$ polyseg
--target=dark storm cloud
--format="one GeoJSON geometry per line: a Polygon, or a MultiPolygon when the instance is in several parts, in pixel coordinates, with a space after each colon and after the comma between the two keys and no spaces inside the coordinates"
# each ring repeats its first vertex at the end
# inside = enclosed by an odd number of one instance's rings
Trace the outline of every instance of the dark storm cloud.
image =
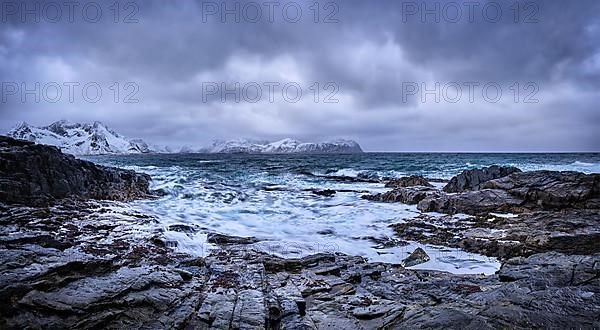
{"type": "MultiPolygon", "coordinates": [[[[320,1],[319,23],[314,23],[313,1],[282,1],[270,18],[264,2],[258,1],[264,16],[254,24],[242,15],[238,24],[230,14],[224,22],[218,15],[207,15],[206,10],[224,4],[220,1],[137,1],[135,9],[122,0],[117,24],[109,3],[98,2],[104,13],[97,23],[89,23],[79,10],[91,1],[79,2],[71,23],[65,13],[57,23],[42,21],[5,12],[11,2],[32,9],[39,1],[2,1],[3,19],[0,26],[0,76],[4,82],[97,82],[103,89],[103,100],[97,103],[84,102],[80,96],[72,103],[63,100],[57,103],[22,101],[15,98],[0,104],[0,129],[7,131],[18,119],[41,125],[63,118],[75,121],[102,120],[124,134],[170,144],[203,144],[214,138],[254,137],[272,139],[288,136],[309,140],[342,137],[355,138],[369,150],[600,150],[598,105],[600,89],[599,1],[477,1],[471,18],[466,1],[457,2],[463,16],[452,23],[453,14],[440,12],[439,23],[432,13],[422,17],[422,9],[446,8],[448,2],[424,1],[337,1],[335,6],[320,1]],[[442,86],[450,82],[498,83],[503,89],[502,99],[495,104],[483,100],[479,86],[474,102],[469,102],[464,88],[460,103],[434,102],[432,95],[423,103],[418,94],[407,98],[403,92],[407,82],[432,89],[437,81],[442,86]],[[203,86],[206,81],[219,84],[279,82],[273,103],[264,94],[259,103],[222,101],[220,94],[204,97],[203,86]],[[288,82],[297,82],[305,92],[301,102],[293,103],[281,99],[281,86],[288,82]],[[304,10],[297,23],[287,22],[280,10],[287,2],[304,10]],[[125,82],[136,82],[140,103],[123,103],[125,82]],[[334,97],[339,103],[324,103],[322,99],[332,90],[322,90],[328,81],[339,88],[334,97]],[[539,103],[521,102],[532,91],[523,88],[530,81],[540,90],[534,94],[539,103]],[[119,103],[115,103],[110,88],[114,82],[120,82],[119,103]],[[320,82],[319,103],[313,102],[313,83],[320,82]],[[511,86],[519,81],[519,102],[514,102],[511,86]],[[495,4],[503,11],[497,22],[493,20],[495,4]],[[332,23],[323,23],[328,15],[335,12],[332,23]],[[122,22],[132,12],[135,23],[122,22]]],[[[226,1],[228,8],[247,6],[248,1],[226,1]]]]}

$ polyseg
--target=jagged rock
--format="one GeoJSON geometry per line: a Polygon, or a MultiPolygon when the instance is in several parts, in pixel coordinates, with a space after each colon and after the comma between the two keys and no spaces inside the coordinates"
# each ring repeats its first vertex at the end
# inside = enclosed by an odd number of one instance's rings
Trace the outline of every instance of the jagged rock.
{"type": "Polygon", "coordinates": [[[491,212],[514,212],[518,213],[528,211],[562,209],[567,208],[600,209],[600,174],[586,174],[575,172],[538,171],[528,172],[522,172],[516,168],[493,166],[485,169],[465,171],[452,179],[444,189],[445,193],[430,187],[417,186],[409,187],[399,187],[384,193],[362,196],[363,199],[382,202],[398,202],[408,204],[418,204],[417,208],[424,212],[437,212],[449,214],[464,213],[474,215],[485,214],[491,212]],[[501,176],[498,180],[491,178],[501,176]]]}
{"type": "MultiPolygon", "coordinates": [[[[461,192],[456,194],[434,193],[429,193],[418,202],[418,209],[425,212],[437,212],[449,214],[463,213],[475,215],[491,212],[513,212],[518,213],[526,211],[563,209],[567,208],[600,209],[600,174],[586,174],[574,172],[534,171],[532,172],[516,172],[502,178],[488,181],[477,186],[478,190],[461,192]]],[[[393,191],[382,195],[381,199],[388,198],[407,203],[411,199],[403,197],[406,193],[399,191],[393,191]]]]}
{"type": "Polygon", "coordinates": [[[416,249],[409,255],[409,256],[402,261],[402,265],[405,267],[410,267],[423,263],[428,262],[430,259],[429,255],[421,248],[420,247],[416,249]]]}
{"type": "Polygon", "coordinates": [[[446,192],[453,193],[480,189],[482,184],[490,180],[501,178],[516,172],[520,172],[519,168],[511,167],[503,167],[495,165],[481,169],[466,170],[451,179],[443,189],[446,192]]]}
{"type": "Polygon", "coordinates": [[[35,143],[0,136],[0,201],[10,203],[32,204],[47,203],[55,199],[72,198],[118,200],[124,201],[142,197],[150,196],[149,186],[150,176],[125,170],[99,166],[87,161],[79,160],[69,155],[63,154],[55,147],[33,144],[35,143]]]}
{"type": "Polygon", "coordinates": [[[421,176],[410,176],[408,177],[404,177],[393,179],[386,183],[385,187],[397,188],[406,187],[420,186],[429,187],[433,187],[428,181],[428,180],[421,176]]]}
{"type": "Polygon", "coordinates": [[[500,189],[505,191],[516,198],[524,200],[527,204],[533,208],[544,209],[557,209],[570,207],[585,208],[600,208],[600,174],[585,174],[577,172],[534,171],[530,172],[525,172],[515,173],[499,179],[489,181],[483,184],[483,188],[490,189],[500,189]]]}

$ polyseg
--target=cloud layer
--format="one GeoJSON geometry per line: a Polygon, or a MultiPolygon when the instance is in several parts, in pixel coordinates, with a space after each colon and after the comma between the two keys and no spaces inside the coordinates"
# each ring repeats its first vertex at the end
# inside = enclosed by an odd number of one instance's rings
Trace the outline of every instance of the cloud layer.
{"type": "Polygon", "coordinates": [[[411,1],[321,1],[316,8],[313,1],[250,2],[246,1],[154,1],[120,2],[118,10],[105,2],[78,1],[71,14],[65,2],[54,2],[62,11],[38,1],[3,1],[0,8],[0,75],[5,99],[0,104],[0,130],[6,131],[19,120],[41,125],[60,119],[75,121],[102,121],[127,136],[143,138],[155,143],[202,145],[215,138],[239,138],[275,139],[289,136],[305,140],[324,140],[337,137],[354,138],[369,151],[600,151],[600,20],[600,1],[474,1],[461,2],[411,1]],[[39,82],[40,103],[33,92],[24,95],[24,89],[34,89],[39,82]],[[239,102],[234,92],[224,95],[224,89],[234,90],[239,82],[239,102]],[[94,103],[98,86],[103,92],[98,102],[94,103]],[[73,102],[68,98],[69,86],[73,89],[73,102]],[[296,101],[298,86],[303,94],[296,101]],[[63,94],[57,98],[57,84],[63,94]],[[82,88],[89,83],[85,97],[82,88]]]}

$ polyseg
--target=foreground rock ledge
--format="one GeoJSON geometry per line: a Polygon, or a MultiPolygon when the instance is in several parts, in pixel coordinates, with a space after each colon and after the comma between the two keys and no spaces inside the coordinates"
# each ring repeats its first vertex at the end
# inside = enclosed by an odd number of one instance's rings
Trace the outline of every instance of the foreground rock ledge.
{"type": "Polygon", "coordinates": [[[481,329],[500,328],[598,328],[600,307],[600,256],[567,255],[551,252],[509,259],[495,276],[459,276],[441,272],[409,270],[397,265],[367,262],[362,258],[342,255],[322,254],[300,259],[280,259],[253,250],[249,244],[252,240],[227,239],[223,236],[214,242],[225,242],[205,257],[195,257],[177,253],[166,247],[160,232],[138,231],[133,237],[130,230],[158,220],[132,211],[115,213],[112,202],[65,201],[50,207],[23,207],[0,205],[0,296],[3,302],[0,306],[0,328],[14,329],[31,328],[185,329],[361,329],[426,327],[431,328],[481,329]]]}

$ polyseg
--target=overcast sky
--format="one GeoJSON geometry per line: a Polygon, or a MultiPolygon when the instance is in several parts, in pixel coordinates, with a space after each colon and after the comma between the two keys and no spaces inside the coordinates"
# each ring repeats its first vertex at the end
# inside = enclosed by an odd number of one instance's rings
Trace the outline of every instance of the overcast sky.
{"type": "Polygon", "coordinates": [[[0,80],[3,84],[0,108],[0,131],[7,132],[18,120],[42,126],[61,119],[77,122],[101,121],[126,136],[169,145],[205,145],[214,139],[251,138],[272,140],[288,137],[311,142],[343,137],[356,140],[368,151],[600,151],[600,0],[488,1],[449,2],[391,0],[318,2],[318,11],[311,1],[121,1],[119,8],[111,7],[113,1],[79,2],[72,8],[67,1],[18,1],[0,1],[0,80]],[[24,93],[24,89],[35,90],[38,82],[39,103],[34,92],[24,93]],[[99,86],[103,96],[95,97],[99,86]]]}

